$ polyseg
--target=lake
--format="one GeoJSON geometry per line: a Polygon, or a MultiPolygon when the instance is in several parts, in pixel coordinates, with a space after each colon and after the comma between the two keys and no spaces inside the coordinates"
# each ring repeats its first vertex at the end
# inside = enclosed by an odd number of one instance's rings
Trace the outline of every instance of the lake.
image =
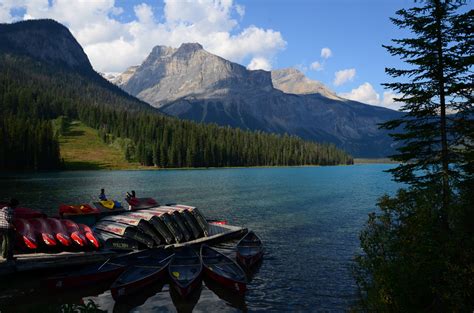
{"type": "Polygon", "coordinates": [[[176,202],[196,206],[209,218],[222,218],[234,225],[244,226],[256,232],[264,242],[266,250],[264,260],[250,282],[245,298],[237,299],[216,293],[203,284],[201,291],[191,303],[182,303],[171,297],[168,285],[160,286],[130,303],[114,303],[110,293],[104,288],[67,296],[28,296],[28,301],[23,301],[22,289],[28,289],[28,278],[21,281],[10,292],[1,291],[0,311],[23,311],[44,306],[44,311],[51,307],[52,298],[61,304],[92,300],[102,309],[111,312],[121,312],[176,311],[175,301],[180,311],[209,312],[261,311],[265,310],[281,312],[298,311],[345,311],[357,297],[355,284],[350,273],[351,260],[359,248],[358,235],[367,218],[367,214],[376,210],[376,201],[383,193],[393,194],[399,186],[383,171],[395,166],[384,164],[368,164],[363,165],[324,167],[267,168],[214,169],[204,170],[124,171],[96,171],[23,174],[2,174],[0,180],[0,200],[16,196],[23,205],[42,209],[49,213],[56,213],[58,204],[90,202],[96,199],[101,188],[105,188],[109,198],[123,198],[127,190],[135,189],[138,196],[152,196],[162,203],[176,202]]]}

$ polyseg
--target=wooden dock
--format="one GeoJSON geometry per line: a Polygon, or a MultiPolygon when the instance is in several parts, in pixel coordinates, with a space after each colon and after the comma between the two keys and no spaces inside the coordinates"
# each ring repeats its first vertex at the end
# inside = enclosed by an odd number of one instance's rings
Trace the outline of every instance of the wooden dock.
{"type": "Polygon", "coordinates": [[[103,262],[117,254],[115,252],[108,250],[103,250],[99,251],[77,252],[45,253],[20,254],[15,256],[17,259],[13,262],[5,262],[2,258],[0,261],[0,276],[19,272],[43,270],[51,270],[68,267],[75,266],[85,265],[94,263],[103,262]]]}

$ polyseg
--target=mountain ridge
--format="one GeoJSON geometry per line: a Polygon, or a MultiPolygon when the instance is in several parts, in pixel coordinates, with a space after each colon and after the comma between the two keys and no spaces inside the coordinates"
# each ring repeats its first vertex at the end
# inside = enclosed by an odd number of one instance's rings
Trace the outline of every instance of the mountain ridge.
{"type": "Polygon", "coordinates": [[[268,132],[293,134],[309,140],[333,143],[359,157],[383,157],[393,153],[392,141],[385,132],[378,129],[378,124],[399,116],[398,112],[345,99],[339,97],[322,84],[308,79],[298,70],[281,70],[273,73],[276,82],[275,87],[271,72],[260,70],[253,71],[208,52],[196,43],[186,43],[177,48],[156,46],[144,61],[119,87],[158,108],[166,114],[194,121],[268,132]]]}

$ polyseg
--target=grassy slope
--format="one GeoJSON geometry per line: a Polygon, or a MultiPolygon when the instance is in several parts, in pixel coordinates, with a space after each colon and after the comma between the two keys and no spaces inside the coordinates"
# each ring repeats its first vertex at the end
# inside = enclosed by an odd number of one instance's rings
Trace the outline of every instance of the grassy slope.
{"type": "Polygon", "coordinates": [[[69,170],[85,170],[108,169],[130,169],[147,168],[141,166],[137,163],[128,163],[125,159],[122,151],[108,145],[101,141],[96,130],[86,126],[80,122],[75,121],[69,124],[68,130],[64,135],[60,137],[60,151],[61,157],[64,161],[64,169],[69,170]]]}

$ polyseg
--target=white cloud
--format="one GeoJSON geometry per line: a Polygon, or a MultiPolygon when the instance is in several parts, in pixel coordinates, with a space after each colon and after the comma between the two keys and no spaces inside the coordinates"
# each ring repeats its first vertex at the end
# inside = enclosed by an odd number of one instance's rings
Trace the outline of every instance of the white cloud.
{"type": "Polygon", "coordinates": [[[401,103],[394,101],[394,98],[400,97],[402,96],[386,90],[383,94],[382,100],[379,94],[378,94],[370,83],[366,82],[347,93],[340,93],[339,96],[348,99],[368,104],[385,107],[390,109],[397,110],[401,108],[401,103]]]}
{"type": "Polygon", "coordinates": [[[321,56],[323,59],[327,59],[332,56],[332,52],[330,48],[329,48],[326,47],[321,49],[321,56]]]}
{"type": "Polygon", "coordinates": [[[341,93],[340,96],[344,98],[374,105],[378,105],[380,102],[380,97],[378,93],[376,92],[371,84],[367,82],[364,83],[356,88],[351,90],[351,92],[347,93],[341,93]]]}
{"type": "Polygon", "coordinates": [[[320,62],[316,61],[310,64],[310,69],[315,71],[319,71],[323,70],[323,66],[320,62]]]}
{"type": "Polygon", "coordinates": [[[153,7],[143,2],[133,7],[134,20],[127,22],[120,22],[118,18],[124,13],[122,8],[116,6],[115,0],[75,1],[67,0],[56,0],[51,2],[47,0],[28,1],[24,0],[0,0],[0,22],[11,22],[16,18],[11,15],[11,9],[25,9],[24,17],[39,18],[52,18],[66,25],[83,47],[95,69],[101,72],[121,72],[131,65],[140,64],[156,44],[177,47],[184,42],[199,42],[209,51],[232,61],[241,63],[247,60],[256,60],[253,65],[269,68],[276,54],[287,46],[280,32],[255,26],[240,28],[239,21],[245,13],[245,8],[231,0],[164,0],[163,20],[157,20],[153,7]]]}
{"type": "Polygon", "coordinates": [[[354,79],[356,72],[357,71],[353,68],[351,69],[347,69],[338,71],[335,73],[334,84],[334,85],[339,86],[349,81],[351,81],[354,79]]]}
{"type": "Polygon", "coordinates": [[[269,71],[272,67],[271,68],[271,64],[267,59],[260,57],[257,57],[253,58],[247,67],[250,70],[256,70],[260,69],[269,71]]]}

